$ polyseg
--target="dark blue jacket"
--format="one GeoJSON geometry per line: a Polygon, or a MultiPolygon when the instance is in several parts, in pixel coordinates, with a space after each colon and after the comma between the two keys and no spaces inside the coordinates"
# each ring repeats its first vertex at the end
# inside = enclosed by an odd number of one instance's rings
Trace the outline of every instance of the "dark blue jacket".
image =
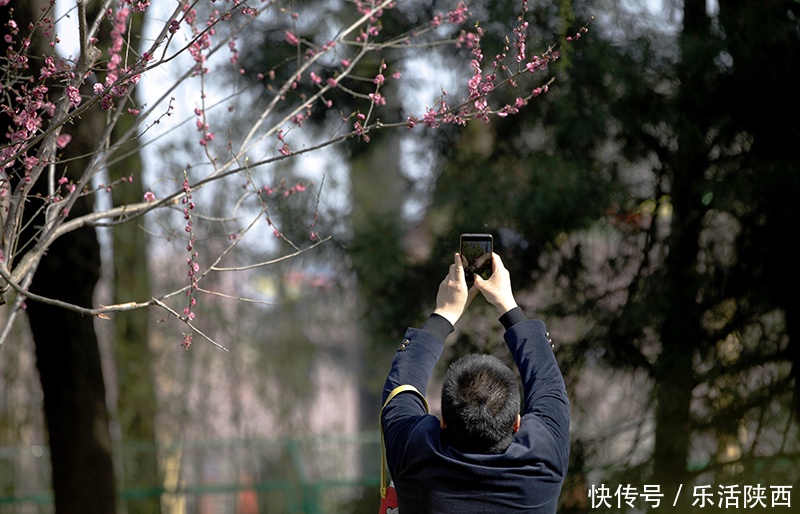
{"type": "MultiPolygon", "coordinates": [[[[413,393],[400,393],[385,407],[382,419],[389,469],[395,485],[401,514],[450,513],[503,513],[507,512],[554,513],[567,470],[569,449],[569,404],[563,379],[549,343],[544,322],[526,319],[518,307],[500,318],[507,330],[504,337],[519,370],[524,386],[524,410],[520,430],[515,433],[511,444],[503,454],[464,454],[450,446],[437,418],[426,414],[422,401],[413,393]]],[[[384,401],[395,387],[406,384],[414,386],[424,395],[431,374],[444,348],[443,340],[454,328],[443,318],[433,314],[421,329],[409,328],[395,357],[383,391],[384,401]]]]}

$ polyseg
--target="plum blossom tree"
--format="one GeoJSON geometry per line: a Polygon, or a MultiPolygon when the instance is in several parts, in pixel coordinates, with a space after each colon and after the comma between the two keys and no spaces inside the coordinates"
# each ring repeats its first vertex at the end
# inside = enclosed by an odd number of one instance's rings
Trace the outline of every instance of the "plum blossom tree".
{"type": "MultiPolygon", "coordinates": [[[[348,81],[363,80],[351,73],[366,55],[415,43],[434,44],[440,25],[464,26],[471,15],[463,2],[404,34],[385,40],[381,38],[381,19],[396,3],[354,1],[355,15],[353,22],[339,30],[336,38],[324,43],[304,41],[291,28],[285,31],[284,66],[291,70],[284,83],[268,85],[273,98],[239,140],[229,140],[223,152],[215,139],[218,132],[229,127],[217,126],[205,102],[210,59],[227,50],[232,64],[238,60],[237,34],[259,16],[285,16],[290,27],[297,15],[275,2],[260,2],[255,8],[245,1],[179,2],[147,49],[138,53],[128,32],[133,17],[144,15],[151,3],[107,0],[95,21],[86,20],[86,1],[76,3],[80,32],[80,55],[73,59],[60,59],[55,50],[61,41],[54,31],[53,0],[43,11],[40,19],[26,27],[18,26],[7,4],[7,54],[3,66],[3,112],[10,124],[0,154],[3,219],[2,263],[3,299],[10,313],[6,328],[27,299],[49,303],[87,315],[105,317],[108,313],[155,306],[184,321],[190,331],[203,335],[194,322],[193,310],[203,277],[218,270],[220,259],[232,251],[259,218],[272,226],[265,198],[276,186],[259,182],[259,172],[281,161],[356,137],[367,143],[375,130],[459,124],[517,113],[531,99],[547,91],[549,84],[540,79],[534,88],[521,83],[560,57],[555,45],[539,55],[528,56],[525,46],[527,1],[521,2],[519,24],[503,53],[487,60],[480,48],[481,28],[447,32],[446,43],[471,49],[472,76],[467,85],[467,97],[451,106],[445,91],[424,114],[386,122],[373,118],[373,108],[386,102],[382,92],[387,64],[382,61],[373,78],[374,92],[360,96],[364,106],[341,113],[342,129],[334,136],[296,150],[292,143],[315,104],[335,108],[325,94],[336,88],[348,91],[348,81]],[[182,290],[163,293],[154,298],[101,307],[67,304],[28,293],[27,288],[40,261],[54,240],[80,227],[129,223],[151,212],[173,209],[180,202],[185,224],[188,281],[182,290]],[[125,187],[128,180],[94,186],[92,180],[119,157],[119,148],[126,142],[158,129],[161,119],[172,116],[178,100],[172,95],[180,83],[199,81],[198,106],[194,110],[199,145],[207,159],[207,171],[167,170],[152,181],[156,186],[146,192],[142,201],[75,216],[71,210],[78,199],[125,187]],[[196,237],[193,218],[197,211],[192,192],[225,180],[246,180],[247,200],[258,204],[260,212],[207,267],[201,268],[194,245],[196,237]],[[96,146],[78,177],[69,179],[61,154],[72,138],[63,128],[79,124],[83,115],[93,109],[107,110],[107,123],[97,135],[96,146]],[[142,78],[168,67],[178,78],[145,106],[134,106],[132,94],[142,78]],[[29,240],[22,240],[24,211],[37,210],[45,214],[45,222],[29,240]],[[492,93],[504,86],[519,87],[520,95],[512,105],[492,106],[492,93]],[[98,28],[105,23],[113,24],[107,57],[96,45],[98,28]],[[130,129],[116,140],[110,140],[110,133],[122,117],[134,117],[130,129]],[[51,50],[50,55],[30,55],[31,42],[45,37],[51,50]],[[317,87],[313,95],[290,96],[290,92],[305,80],[317,87]],[[47,185],[46,193],[31,194],[39,183],[47,185]],[[187,68],[176,71],[188,54],[187,68]]],[[[282,194],[303,193],[306,185],[283,186],[282,194]]],[[[275,68],[258,73],[258,80],[274,80],[275,68]]],[[[311,228],[309,239],[318,242],[321,236],[311,228]]],[[[280,227],[273,226],[274,235],[281,238],[280,227]]],[[[229,95],[242,95],[243,87],[229,95]]]]}

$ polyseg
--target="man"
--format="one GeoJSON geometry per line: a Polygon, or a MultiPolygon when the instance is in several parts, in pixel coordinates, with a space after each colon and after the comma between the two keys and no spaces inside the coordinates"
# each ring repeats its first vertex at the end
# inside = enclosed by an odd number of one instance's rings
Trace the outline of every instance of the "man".
{"type": "Polygon", "coordinates": [[[411,385],[424,395],[429,378],[444,348],[444,340],[478,291],[497,308],[506,331],[504,338],[520,372],[524,387],[524,411],[519,417],[519,390],[512,372],[498,360],[485,356],[470,356],[453,364],[444,381],[442,399],[442,421],[426,414],[422,399],[411,391],[397,394],[385,406],[382,417],[388,467],[395,485],[400,514],[449,513],[554,513],[567,470],[569,449],[569,404],[564,383],[550,344],[549,336],[542,321],[527,320],[514,299],[508,272],[498,254],[493,254],[493,274],[487,281],[476,275],[474,287],[468,290],[460,257],[457,253],[448,275],[439,286],[434,312],[420,329],[409,328],[395,357],[383,391],[384,402],[397,386],[411,385]]]}

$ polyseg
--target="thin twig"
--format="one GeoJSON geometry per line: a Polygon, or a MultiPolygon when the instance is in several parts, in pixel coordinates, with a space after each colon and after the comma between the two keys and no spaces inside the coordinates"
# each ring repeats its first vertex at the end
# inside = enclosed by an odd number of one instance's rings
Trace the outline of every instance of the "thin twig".
{"type": "Polygon", "coordinates": [[[171,308],[159,300],[154,297],[151,301],[156,305],[166,310],[177,318],[183,322],[195,332],[202,336],[212,344],[218,348],[226,352],[229,352],[229,350],[215,341],[207,335],[198,329],[188,320],[181,316],[175,311],[171,308]]]}
{"type": "Polygon", "coordinates": [[[221,268],[213,267],[209,268],[209,271],[218,271],[223,272],[248,270],[273,264],[295,257],[312,249],[321,244],[326,242],[332,238],[332,236],[328,236],[328,237],[306,248],[297,251],[291,254],[289,254],[273,260],[241,267],[227,268],[221,268]]]}
{"type": "Polygon", "coordinates": [[[277,303],[251,299],[246,298],[227,295],[222,293],[208,290],[200,288],[197,288],[198,291],[211,295],[217,296],[244,302],[254,303],[268,305],[278,305],[277,303]]]}

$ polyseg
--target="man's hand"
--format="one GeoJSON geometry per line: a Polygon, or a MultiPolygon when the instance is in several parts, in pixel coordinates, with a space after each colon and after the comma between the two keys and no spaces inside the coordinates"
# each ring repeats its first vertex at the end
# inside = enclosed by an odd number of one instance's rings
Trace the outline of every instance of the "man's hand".
{"type": "Polygon", "coordinates": [[[461,257],[459,254],[455,254],[454,264],[451,265],[448,274],[439,286],[434,313],[446,318],[453,326],[455,324],[471,301],[477,293],[477,289],[469,290],[467,286],[461,257]]]}
{"type": "Polygon", "coordinates": [[[475,274],[475,288],[481,291],[486,299],[497,308],[501,316],[517,306],[512,292],[509,273],[498,254],[494,253],[492,254],[493,272],[491,276],[488,280],[483,280],[479,275],[475,274]]]}

